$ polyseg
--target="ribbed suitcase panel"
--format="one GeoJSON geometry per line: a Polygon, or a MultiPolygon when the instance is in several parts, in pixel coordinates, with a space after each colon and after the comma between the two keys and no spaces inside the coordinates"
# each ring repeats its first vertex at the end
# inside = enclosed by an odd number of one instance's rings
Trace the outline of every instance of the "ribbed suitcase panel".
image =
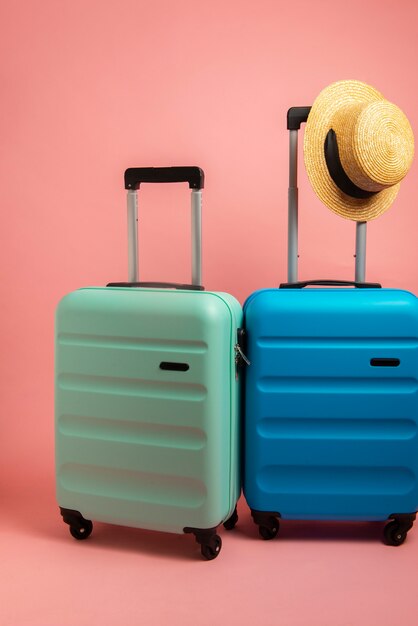
{"type": "Polygon", "coordinates": [[[255,293],[248,301],[245,310],[249,357],[251,361],[246,380],[246,439],[244,491],[250,507],[256,510],[279,512],[284,518],[317,519],[385,519],[392,513],[410,513],[418,508],[418,310],[416,297],[406,292],[391,290],[314,290],[306,291],[268,290],[255,293]]]}
{"type": "Polygon", "coordinates": [[[158,530],[181,532],[185,526],[203,528],[214,526],[225,519],[235,504],[236,489],[231,486],[236,479],[237,468],[231,466],[232,449],[238,446],[232,427],[231,411],[237,411],[231,396],[236,393],[233,358],[233,347],[236,322],[225,302],[215,294],[113,289],[92,289],[73,292],[61,302],[57,316],[56,353],[56,431],[57,495],[60,506],[78,510],[89,519],[158,530]]]}

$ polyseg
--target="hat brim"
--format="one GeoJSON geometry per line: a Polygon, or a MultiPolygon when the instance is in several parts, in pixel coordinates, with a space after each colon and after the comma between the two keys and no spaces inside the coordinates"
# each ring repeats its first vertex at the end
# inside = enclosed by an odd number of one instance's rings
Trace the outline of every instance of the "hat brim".
{"type": "Polygon", "coordinates": [[[344,218],[356,221],[369,221],[378,217],[390,207],[395,199],[400,187],[400,183],[387,188],[368,198],[361,199],[352,197],[341,191],[331,178],[326,164],[324,148],[325,139],[332,126],[332,118],[341,107],[357,103],[371,103],[377,100],[386,100],[383,96],[374,88],[362,82],[353,80],[343,80],[335,83],[325,88],[316,99],[309,114],[304,135],[304,158],[306,170],[311,184],[318,197],[330,210],[344,218]]]}

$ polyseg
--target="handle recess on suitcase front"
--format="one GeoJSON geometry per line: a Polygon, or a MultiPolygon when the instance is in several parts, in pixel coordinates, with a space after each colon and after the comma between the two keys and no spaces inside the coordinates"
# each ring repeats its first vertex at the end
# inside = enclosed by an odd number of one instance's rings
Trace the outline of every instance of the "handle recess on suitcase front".
{"type": "Polygon", "coordinates": [[[192,166],[180,167],[176,166],[174,167],[152,167],[130,168],[126,169],[124,177],[126,190],[132,190],[140,188],[141,183],[173,183],[188,182],[190,188],[199,190],[204,188],[204,173],[202,169],[196,166],[192,166]]]}
{"type": "Polygon", "coordinates": [[[369,283],[354,281],[323,279],[319,280],[313,280],[301,281],[285,283],[280,284],[279,288],[284,289],[300,289],[310,285],[323,286],[336,286],[340,287],[351,286],[358,288],[381,288],[381,284],[377,283],[369,283]]]}
{"type": "MultiPolygon", "coordinates": [[[[161,183],[188,182],[191,189],[191,237],[192,251],[191,258],[192,270],[191,283],[196,287],[201,287],[202,277],[202,231],[201,224],[202,190],[204,183],[204,171],[200,168],[194,166],[190,167],[142,168],[130,168],[125,171],[125,186],[127,190],[128,234],[128,282],[139,284],[138,263],[138,190],[142,182],[161,183]]],[[[161,286],[165,285],[169,286],[173,283],[157,283],[161,286]]],[[[182,288],[187,288],[184,284],[182,288]]]]}

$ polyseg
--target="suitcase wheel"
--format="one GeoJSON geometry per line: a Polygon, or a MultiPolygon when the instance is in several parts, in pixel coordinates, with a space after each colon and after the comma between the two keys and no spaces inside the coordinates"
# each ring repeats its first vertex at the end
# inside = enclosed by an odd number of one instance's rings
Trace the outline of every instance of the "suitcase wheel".
{"type": "Polygon", "coordinates": [[[232,530],[236,525],[238,521],[238,518],[237,510],[236,506],[233,513],[223,524],[224,528],[227,530],[232,530]]]}
{"type": "Polygon", "coordinates": [[[93,529],[93,523],[89,520],[84,518],[80,512],[75,510],[60,507],[60,511],[64,522],[69,525],[69,529],[70,533],[75,539],[80,540],[85,539],[89,537],[93,529]]]}
{"type": "Polygon", "coordinates": [[[395,521],[392,521],[385,526],[384,531],[384,540],[387,545],[398,546],[402,544],[405,540],[407,535],[407,531],[401,529],[399,523],[395,521]]]}
{"type": "Polygon", "coordinates": [[[216,534],[216,527],[204,529],[185,527],[182,532],[193,534],[197,543],[201,546],[201,555],[207,560],[213,560],[219,555],[222,545],[222,541],[220,536],[216,534]]]}
{"type": "Polygon", "coordinates": [[[259,533],[262,538],[266,540],[270,540],[276,537],[278,533],[280,524],[278,518],[273,517],[269,519],[271,519],[271,523],[267,525],[259,525],[259,533]]]}
{"type": "Polygon", "coordinates": [[[384,540],[387,545],[398,546],[404,542],[407,536],[408,531],[412,528],[416,515],[415,513],[411,514],[392,514],[389,519],[393,519],[384,527],[384,540]]]}
{"type": "Polygon", "coordinates": [[[280,525],[279,519],[281,516],[279,512],[267,511],[262,511],[251,509],[251,515],[255,523],[259,528],[259,533],[261,537],[265,540],[270,540],[274,538],[278,533],[280,525]]]}
{"type": "Polygon", "coordinates": [[[208,560],[212,560],[216,558],[219,554],[221,550],[222,544],[221,536],[214,534],[207,543],[201,543],[201,553],[204,558],[208,560]]]}
{"type": "Polygon", "coordinates": [[[93,529],[93,523],[89,520],[84,520],[82,524],[77,526],[71,525],[69,526],[70,533],[75,539],[79,540],[83,540],[89,537],[93,529]]]}

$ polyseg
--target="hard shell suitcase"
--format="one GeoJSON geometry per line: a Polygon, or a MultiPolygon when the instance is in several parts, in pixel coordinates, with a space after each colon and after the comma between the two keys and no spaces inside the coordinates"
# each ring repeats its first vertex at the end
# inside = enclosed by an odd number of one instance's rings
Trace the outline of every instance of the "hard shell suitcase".
{"type": "Polygon", "coordinates": [[[280,289],[259,290],[248,298],[244,306],[247,355],[252,364],[246,369],[244,494],[263,539],[272,539],[279,530],[279,519],[391,521],[384,528],[384,540],[391,545],[401,545],[414,521],[418,504],[418,299],[411,293],[364,283],[365,263],[366,223],[357,223],[356,256],[356,280],[352,283],[344,281],[317,281],[297,282],[297,136],[300,123],[308,118],[309,107],[290,109],[288,116],[290,139],[289,236],[289,282],[280,289]],[[305,289],[309,284],[332,287],[328,288],[305,289]],[[356,287],[352,289],[340,288],[349,285],[356,287]]]}
{"type": "Polygon", "coordinates": [[[214,559],[221,549],[221,537],[215,533],[217,526],[224,522],[231,529],[237,520],[236,505],[240,492],[239,457],[239,388],[241,305],[229,294],[204,291],[201,282],[201,196],[204,178],[202,169],[191,168],[131,168],[125,172],[125,187],[128,191],[129,283],[112,283],[108,286],[80,289],[65,296],[59,304],[56,316],[56,375],[55,379],[56,475],[57,498],[63,518],[75,539],[85,539],[92,532],[92,520],[175,533],[193,533],[205,558],[214,559]],[[178,182],[187,181],[192,191],[192,285],[177,285],[166,283],[139,283],[137,275],[137,192],[142,182],[178,182]]]}

